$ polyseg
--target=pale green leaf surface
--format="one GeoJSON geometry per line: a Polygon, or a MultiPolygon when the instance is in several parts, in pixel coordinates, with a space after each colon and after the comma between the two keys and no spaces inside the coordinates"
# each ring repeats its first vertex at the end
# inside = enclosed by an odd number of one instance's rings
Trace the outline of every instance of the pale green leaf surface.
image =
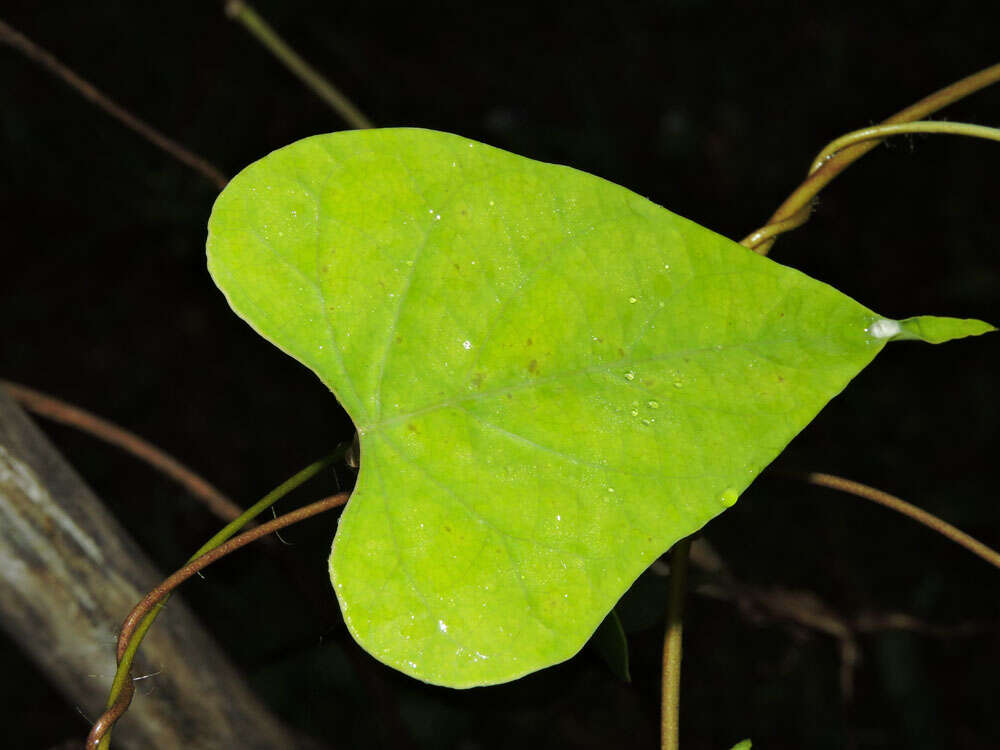
{"type": "Polygon", "coordinates": [[[752,746],[752,743],[750,739],[746,739],[739,742],[730,749],[732,750],[751,750],[752,746]]]}
{"type": "Polygon", "coordinates": [[[640,572],[674,543],[726,509],[799,430],[871,360],[887,341],[866,331],[879,317],[833,288],[757,255],[610,182],[569,168],[540,163],[452,135],[414,128],[337,133],[309,138],[274,152],[234,177],[213,208],[208,243],[210,272],[236,312],[270,341],[314,371],[339,399],[359,430],[362,458],[356,489],[342,516],[330,560],[330,572],[347,626],[359,643],[380,660],[422,680],[460,688],[502,682],[565,660],[578,651],[640,572]]]}

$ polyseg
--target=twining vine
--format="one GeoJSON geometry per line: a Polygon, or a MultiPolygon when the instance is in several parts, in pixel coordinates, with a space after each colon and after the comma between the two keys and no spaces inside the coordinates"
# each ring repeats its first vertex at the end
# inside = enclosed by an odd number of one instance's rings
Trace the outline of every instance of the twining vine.
{"type": "MultiPolygon", "coordinates": [[[[108,712],[97,721],[88,740],[88,747],[107,747],[110,728],[126,709],[133,691],[129,670],[131,659],[167,596],[176,586],[225,554],[286,526],[348,502],[345,492],[289,513],[235,537],[236,532],[277,499],[339,457],[343,451],[305,469],[240,515],[238,507],[211,485],[141,439],[116,426],[65,403],[52,408],[57,401],[17,384],[1,383],[13,396],[37,413],[71,424],[130,450],[188,487],[219,517],[235,519],[192,556],[190,562],[147,595],[125,621],[118,644],[119,670],[108,703],[108,712]]],[[[1000,64],[994,65],[940,90],[873,127],[855,131],[831,142],[815,159],[805,180],[789,195],[765,225],[740,241],[745,246],[766,256],[777,237],[807,222],[814,199],[838,174],[885,139],[899,134],[946,133],[1000,141],[1000,130],[976,125],[921,120],[929,115],[1000,80],[1000,64]]],[[[0,20],[0,40],[56,75],[111,116],[221,188],[228,178],[213,164],[177,143],[127,110],[8,24],[0,20]]],[[[230,0],[225,4],[229,15],[240,22],[310,88],[355,128],[371,127],[371,122],[337,89],[290,48],[245,2],[230,0]]],[[[663,748],[676,748],[679,693],[680,635],[684,578],[690,546],[689,538],[677,544],[672,551],[672,583],[664,646],[663,695],[663,748]]],[[[880,490],[828,474],[810,473],[796,477],[807,482],[871,500],[929,526],[999,568],[1000,554],[930,514],[880,490]]]]}

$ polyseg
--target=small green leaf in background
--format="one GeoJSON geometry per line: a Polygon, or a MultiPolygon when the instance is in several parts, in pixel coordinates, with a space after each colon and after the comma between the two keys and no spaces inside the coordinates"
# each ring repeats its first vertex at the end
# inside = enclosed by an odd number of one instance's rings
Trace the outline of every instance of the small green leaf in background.
{"type": "Polygon", "coordinates": [[[616,611],[612,609],[604,619],[591,638],[589,642],[605,662],[617,678],[625,682],[631,682],[628,646],[626,635],[616,611]]]}
{"type": "MultiPolygon", "coordinates": [[[[255,162],[230,182],[213,208],[208,239],[209,270],[235,311],[266,338],[311,369],[329,386],[355,423],[361,442],[361,471],[335,538],[329,568],[346,624],[360,644],[381,661],[429,683],[465,687],[503,682],[570,658],[583,646],[628,587],[654,559],[732,504],[762,469],[900,330],[837,290],[756,254],[617,185],[567,167],[540,163],[456,136],[414,128],[336,133],[305,139],[255,162]]],[[[938,325],[921,318],[921,332],[938,325]]]]}
{"type": "Polygon", "coordinates": [[[752,744],[750,739],[746,739],[741,741],[732,747],[731,750],[751,750],[752,744]]]}

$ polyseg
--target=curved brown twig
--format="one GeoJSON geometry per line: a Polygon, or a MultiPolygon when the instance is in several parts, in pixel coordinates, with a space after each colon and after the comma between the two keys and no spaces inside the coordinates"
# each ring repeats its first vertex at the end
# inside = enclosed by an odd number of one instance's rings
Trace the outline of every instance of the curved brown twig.
{"type": "Polygon", "coordinates": [[[4,42],[64,81],[86,99],[123,124],[177,160],[196,171],[221,190],[229,180],[220,170],[205,159],[182,146],[119,105],[89,82],[74,72],[49,52],[0,19],[0,42],[4,42]]]}
{"type": "MultiPolygon", "coordinates": [[[[348,493],[340,493],[292,511],[233,538],[189,563],[167,578],[142,599],[123,622],[117,643],[117,658],[120,662],[128,647],[134,632],[145,616],[180,584],[220,558],[266,535],[323,512],[344,505],[349,498],[348,493]]],[[[127,685],[115,702],[93,725],[85,746],[89,750],[96,750],[116,722],[126,711],[134,690],[132,680],[128,680],[127,685]]]]}
{"type": "Polygon", "coordinates": [[[838,476],[819,472],[787,475],[811,484],[836,490],[877,503],[908,517],[953,541],[995,567],[1000,569],[1000,553],[994,550],[973,537],[934,515],[895,496],[873,487],[838,476]]]}
{"type": "Polygon", "coordinates": [[[80,430],[118,447],[139,458],[178,482],[203,503],[213,514],[226,521],[231,521],[242,513],[243,509],[207,481],[165,452],[137,435],[83,409],[56,398],[20,384],[0,379],[0,386],[24,407],[36,414],[80,430]]]}
{"type": "Polygon", "coordinates": [[[134,683],[129,672],[129,679],[114,704],[103,713],[93,725],[87,739],[85,747],[88,750],[95,749],[99,747],[103,739],[110,731],[114,725],[128,709],[135,692],[134,683]]]}

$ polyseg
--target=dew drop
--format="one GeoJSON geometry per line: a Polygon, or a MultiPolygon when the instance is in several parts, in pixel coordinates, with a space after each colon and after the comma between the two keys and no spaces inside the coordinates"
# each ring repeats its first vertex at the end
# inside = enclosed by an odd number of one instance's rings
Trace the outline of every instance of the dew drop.
{"type": "Polygon", "coordinates": [[[674,389],[675,388],[679,389],[683,387],[683,382],[679,380],[677,380],[673,382],[674,389]]]}
{"type": "Polygon", "coordinates": [[[438,627],[441,632],[447,632],[448,628],[446,624],[443,620],[439,620],[438,623],[438,627]]]}
{"type": "Polygon", "coordinates": [[[659,407],[659,402],[658,402],[654,400],[651,400],[647,402],[648,407],[652,409],[658,409],[659,407]]]}
{"type": "Polygon", "coordinates": [[[468,350],[472,348],[472,343],[468,340],[462,341],[462,345],[464,349],[468,350]]]}
{"type": "Polygon", "coordinates": [[[733,488],[727,488],[722,494],[721,501],[725,507],[732,507],[737,501],[739,497],[739,492],[733,488]]]}
{"type": "Polygon", "coordinates": [[[631,411],[631,415],[633,416],[637,416],[640,414],[639,413],[638,409],[632,409],[631,411]]]}
{"type": "Polygon", "coordinates": [[[637,302],[637,298],[633,296],[631,297],[629,297],[628,300],[630,304],[634,304],[637,302]]]}
{"type": "Polygon", "coordinates": [[[876,339],[888,339],[899,334],[902,330],[899,322],[897,321],[885,318],[880,318],[872,323],[866,330],[870,336],[876,339]]]}
{"type": "Polygon", "coordinates": [[[631,381],[633,380],[635,376],[634,372],[630,370],[624,373],[624,376],[626,380],[631,381]]]}

